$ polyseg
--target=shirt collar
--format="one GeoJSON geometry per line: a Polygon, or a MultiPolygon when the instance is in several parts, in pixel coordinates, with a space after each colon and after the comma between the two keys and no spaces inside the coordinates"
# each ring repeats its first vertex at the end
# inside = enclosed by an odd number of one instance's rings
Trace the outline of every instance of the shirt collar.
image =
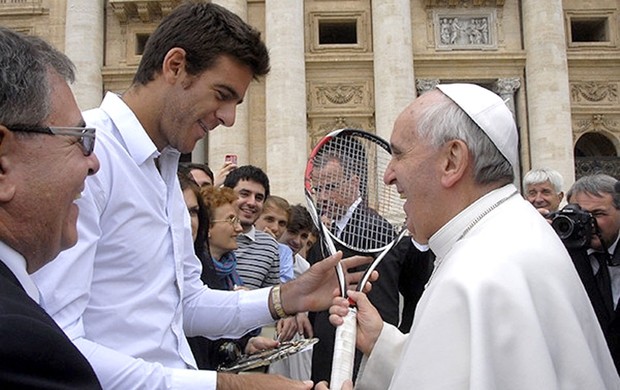
{"type": "Polygon", "coordinates": [[[246,233],[240,233],[244,235],[254,242],[255,240],[256,242],[256,230],[254,225],[252,225],[251,229],[246,233]]]}
{"type": "Polygon", "coordinates": [[[337,232],[336,236],[339,238],[342,232],[345,228],[352,216],[352,215],[360,203],[361,203],[362,199],[360,196],[348,209],[344,216],[337,221],[336,220],[337,232]]]}
{"type": "Polygon", "coordinates": [[[34,282],[26,270],[27,267],[25,258],[19,253],[0,240],[0,258],[16,277],[26,292],[35,302],[40,303],[40,298],[39,291],[34,282]]]}
{"type": "Polygon", "coordinates": [[[617,246],[620,239],[620,233],[612,245],[608,248],[608,252],[613,256],[613,255],[615,251],[617,246]]]}
{"type": "Polygon", "coordinates": [[[157,148],[130,107],[115,93],[108,92],[105,96],[100,107],[111,119],[114,123],[120,134],[128,152],[137,165],[141,165],[148,159],[158,157],[160,153],[158,152],[157,148]]]}
{"type": "Polygon", "coordinates": [[[487,209],[497,207],[498,203],[508,198],[518,192],[516,188],[513,184],[509,184],[500,188],[494,190],[484,195],[459,213],[437,231],[429,240],[429,246],[437,258],[443,258],[471,225],[476,222],[476,219],[480,217],[483,212],[486,216],[487,209]]]}

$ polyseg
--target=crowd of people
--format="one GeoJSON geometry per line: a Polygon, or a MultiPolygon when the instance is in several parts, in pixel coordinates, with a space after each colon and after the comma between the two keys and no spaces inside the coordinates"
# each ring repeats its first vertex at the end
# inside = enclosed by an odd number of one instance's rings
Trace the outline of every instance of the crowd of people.
{"type": "MultiPolygon", "coordinates": [[[[410,236],[401,239],[386,256],[361,293],[352,290],[371,259],[339,245],[337,254],[326,253],[307,208],[270,193],[269,176],[259,167],[226,161],[215,173],[204,164],[179,163],[180,154],[191,152],[197,141],[219,125],[231,126],[251,80],[269,73],[269,54],[257,31],[220,5],[188,2],[168,13],[149,39],[131,87],[121,95],[108,93],[98,108],[80,113],[68,84],[75,78],[72,61],[43,40],[0,28],[0,382],[1,388],[90,389],[328,389],[335,332],[354,301],[358,309],[355,371],[342,389],[620,389],[620,327],[617,313],[620,296],[620,196],[615,178],[600,173],[578,179],[566,193],[566,202],[578,206],[588,222],[572,221],[589,231],[586,245],[568,248],[553,226],[564,200],[561,175],[549,168],[527,172],[520,192],[515,183],[519,140],[512,114],[499,96],[475,84],[442,84],[414,100],[396,120],[391,138],[392,158],[382,179],[402,194],[410,236]],[[283,342],[318,336],[315,347],[270,366],[266,371],[237,374],[216,371],[239,356],[276,348],[283,342]],[[339,289],[334,265],[344,265],[349,298],[334,297],[339,289]],[[273,325],[275,338],[263,331],[273,325]]],[[[363,184],[349,177],[343,156],[327,155],[318,169],[328,169],[342,179],[331,188],[347,182],[349,196],[323,197],[321,210],[346,210],[321,217],[332,222],[336,237],[351,235],[356,224],[381,217],[365,204],[363,184]]]]}

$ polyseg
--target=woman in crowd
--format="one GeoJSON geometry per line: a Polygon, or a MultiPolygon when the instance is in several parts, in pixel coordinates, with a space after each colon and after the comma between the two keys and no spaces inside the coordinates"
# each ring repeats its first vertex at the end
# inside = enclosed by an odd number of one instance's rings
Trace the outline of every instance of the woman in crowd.
{"type": "MultiPolygon", "coordinates": [[[[228,290],[243,288],[243,282],[237,273],[234,251],[237,247],[236,237],[242,230],[234,205],[237,196],[232,189],[224,188],[205,187],[201,189],[185,174],[180,173],[179,178],[185,201],[190,215],[195,252],[203,267],[201,278],[208,287],[213,289],[228,290]]],[[[220,365],[228,363],[242,353],[252,354],[261,350],[277,347],[278,341],[256,336],[252,332],[238,340],[225,339],[211,340],[201,337],[192,337],[188,339],[199,368],[214,370],[220,365]]]]}

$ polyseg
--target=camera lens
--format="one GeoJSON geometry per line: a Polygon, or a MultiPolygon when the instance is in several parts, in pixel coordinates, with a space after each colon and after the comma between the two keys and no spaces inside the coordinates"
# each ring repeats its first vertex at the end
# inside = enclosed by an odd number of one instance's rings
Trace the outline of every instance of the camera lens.
{"type": "Polygon", "coordinates": [[[573,232],[574,228],[574,224],[572,220],[566,216],[560,215],[553,219],[552,226],[560,238],[561,239],[566,239],[570,237],[573,232]]]}

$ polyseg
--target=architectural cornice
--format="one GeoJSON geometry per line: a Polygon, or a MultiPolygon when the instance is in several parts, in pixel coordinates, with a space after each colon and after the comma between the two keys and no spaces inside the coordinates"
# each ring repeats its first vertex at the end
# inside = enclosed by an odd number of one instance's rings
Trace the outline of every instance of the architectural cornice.
{"type": "Polygon", "coordinates": [[[424,3],[427,8],[440,7],[481,7],[488,6],[503,7],[505,0],[425,0],[424,3]]]}
{"type": "Polygon", "coordinates": [[[40,15],[49,13],[49,9],[42,6],[42,0],[0,0],[0,14],[4,16],[18,16],[40,15]]]}
{"type": "Polygon", "coordinates": [[[109,0],[109,3],[112,8],[114,13],[121,23],[126,23],[131,20],[139,20],[146,23],[158,20],[165,16],[181,3],[181,0],[152,0],[148,1],[138,0],[109,0]]]}

